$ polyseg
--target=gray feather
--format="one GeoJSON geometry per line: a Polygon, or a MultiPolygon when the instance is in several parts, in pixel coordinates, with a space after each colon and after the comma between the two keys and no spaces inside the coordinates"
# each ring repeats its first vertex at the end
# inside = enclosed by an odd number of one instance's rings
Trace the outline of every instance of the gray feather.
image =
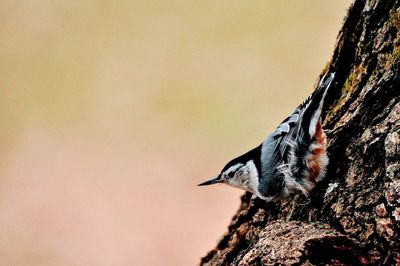
{"type": "Polygon", "coordinates": [[[295,145],[309,145],[313,136],[310,136],[310,126],[315,126],[315,120],[319,119],[323,105],[323,102],[329,87],[334,77],[334,73],[332,73],[323,77],[313,94],[302,103],[279,125],[275,131],[266,138],[262,145],[261,152],[261,163],[260,190],[264,189],[266,193],[271,192],[268,185],[276,182],[279,177],[279,171],[277,169],[278,165],[287,164],[289,160],[291,148],[295,145]]]}

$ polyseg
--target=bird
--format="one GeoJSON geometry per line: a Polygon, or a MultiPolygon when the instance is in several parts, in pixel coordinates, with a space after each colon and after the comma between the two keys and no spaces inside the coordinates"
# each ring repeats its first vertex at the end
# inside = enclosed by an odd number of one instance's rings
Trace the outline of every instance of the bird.
{"type": "Polygon", "coordinates": [[[304,101],[285,119],[279,125],[262,143],[253,149],[228,162],[219,174],[215,177],[197,186],[203,186],[221,183],[253,193],[254,196],[266,201],[280,201],[299,191],[308,197],[316,184],[324,178],[329,161],[327,150],[327,135],[322,127],[321,116],[325,97],[336,73],[329,73],[322,77],[313,93],[304,101]]]}

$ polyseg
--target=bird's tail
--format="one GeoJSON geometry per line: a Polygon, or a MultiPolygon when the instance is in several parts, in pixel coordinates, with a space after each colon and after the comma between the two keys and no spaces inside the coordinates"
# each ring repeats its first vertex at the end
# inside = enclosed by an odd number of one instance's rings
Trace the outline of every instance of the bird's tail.
{"type": "Polygon", "coordinates": [[[330,73],[323,76],[318,86],[311,96],[309,101],[307,102],[303,112],[302,112],[299,131],[303,131],[298,134],[306,141],[310,141],[315,135],[320,118],[325,97],[331,84],[333,80],[335,75],[334,73],[330,73]]]}

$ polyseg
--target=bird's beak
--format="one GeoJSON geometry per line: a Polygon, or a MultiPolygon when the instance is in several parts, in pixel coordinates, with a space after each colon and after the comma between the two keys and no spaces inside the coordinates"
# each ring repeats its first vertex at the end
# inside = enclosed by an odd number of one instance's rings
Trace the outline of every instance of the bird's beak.
{"type": "Polygon", "coordinates": [[[210,185],[218,183],[221,183],[222,182],[222,178],[221,180],[220,176],[218,176],[214,178],[202,183],[198,184],[198,186],[203,186],[210,185]]]}

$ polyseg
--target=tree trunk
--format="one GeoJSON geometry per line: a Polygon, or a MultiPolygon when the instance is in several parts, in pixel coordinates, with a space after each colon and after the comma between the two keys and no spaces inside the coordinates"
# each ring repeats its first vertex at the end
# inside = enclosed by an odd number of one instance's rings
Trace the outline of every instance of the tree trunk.
{"type": "Polygon", "coordinates": [[[242,202],[229,227],[227,232],[217,246],[201,260],[201,265],[226,265],[313,264],[351,264],[356,265],[379,264],[400,265],[400,88],[399,84],[400,48],[400,0],[355,0],[349,11],[338,37],[337,44],[331,61],[323,72],[336,72],[334,83],[328,93],[324,113],[324,128],[333,130],[329,136],[329,151],[330,162],[325,180],[314,189],[310,198],[298,194],[284,201],[275,203],[267,203],[259,199],[252,199],[249,192],[242,197],[242,202]]]}

